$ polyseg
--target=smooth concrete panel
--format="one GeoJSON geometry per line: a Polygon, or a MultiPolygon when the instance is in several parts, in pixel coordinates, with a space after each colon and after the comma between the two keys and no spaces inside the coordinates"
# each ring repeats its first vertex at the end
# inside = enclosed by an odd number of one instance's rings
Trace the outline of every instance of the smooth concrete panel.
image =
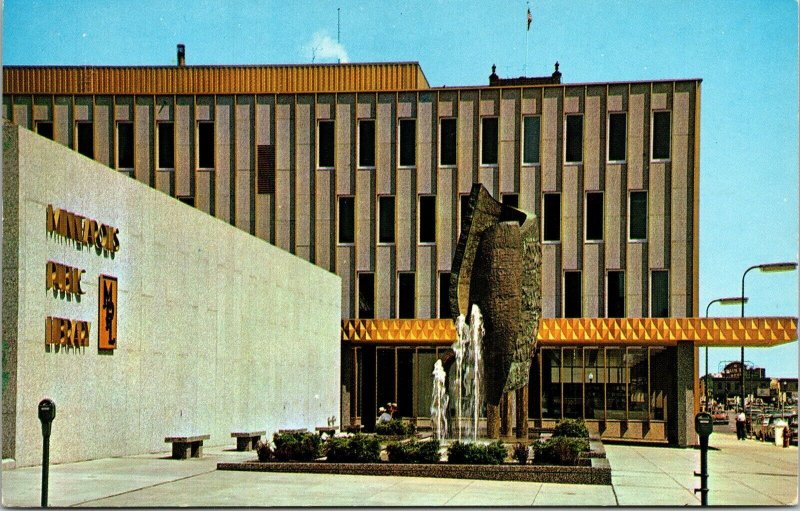
{"type": "Polygon", "coordinates": [[[133,104],[134,106],[133,96],[112,96],[112,100],[114,103],[114,115],[113,119],[117,121],[133,121],[133,104]]]}
{"type": "Polygon", "coordinates": [[[560,261],[561,259],[561,249],[560,244],[548,243],[542,244],[542,317],[548,318],[561,317],[561,280],[562,269],[560,261]]]}
{"type": "Polygon", "coordinates": [[[632,90],[629,99],[629,109],[627,117],[628,126],[627,135],[627,154],[628,190],[642,189],[646,186],[644,176],[646,159],[649,159],[649,134],[643,130],[649,130],[649,120],[650,113],[647,106],[645,91],[638,87],[632,90]]]}
{"type": "Polygon", "coordinates": [[[175,173],[171,170],[156,170],[155,175],[156,189],[168,195],[173,196],[175,195],[175,173]]]}
{"type": "Polygon", "coordinates": [[[341,295],[341,318],[356,318],[355,297],[356,276],[354,271],[355,259],[354,254],[355,250],[355,246],[349,246],[337,245],[336,249],[335,273],[342,278],[341,295]]]}
{"type": "Polygon", "coordinates": [[[415,174],[413,170],[407,169],[399,169],[397,177],[397,188],[395,201],[396,213],[396,265],[398,271],[413,271],[415,264],[415,251],[417,240],[417,200],[415,174]]]}
{"type": "Polygon", "coordinates": [[[295,148],[296,152],[294,169],[295,173],[295,223],[294,221],[296,254],[309,261],[313,260],[314,245],[313,220],[314,176],[316,160],[314,153],[314,138],[316,134],[316,123],[314,119],[313,104],[313,96],[298,96],[295,107],[295,148]]]}
{"type": "MultiPolygon", "coordinates": [[[[34,96],[32,107],[32,121],[47,120],[52,120],[52,101],[50,97],[34,96]]],[[[32,131],[35,131],[35,125],[32,123],[32,131]]]]}
{"type": "Polygon", "coordinates": [[[32,110],[31,96],[15,96],[12,109],[12,116],[13,122],[29,129],[33,129],[32,110]]]}
{"type": "Polygon", "coordinates": [[[648,197],[648,256],[650,268],[669,268],[669,254],[668,250],[670,242],[669,213],[670,190],[669,181],[669,164],[658,162],[654,162],[649,165],[650,171],[648,197]]]}
{"type": "Polygon", "coordinates": [[[588,87],[586,92],[584,119],[584,153],[583,157],[584,185],[585,190],[601,190],[603,185],[602,180],[602,174],[606,157],[605,153],[606,137],[606,117],[603,105],[605,87],[588,87]]]}
{"type": "Polygon", "coordinates": [[[606,268],[613,269],[623,268],[625,264],[625,254],[627,241],[627,204],[628,196],[626,186],[626,177],[624,165],[608,165],[605,177],[604,206],[604,239],[606,268]]]}
{"type": "Polygon", "coordinates": [[[292,126],[294,106],[294,98],[280,96],[276,105],[275,136],[276,173],[275,214],[275,245],[290,252],[294,250],[294,214],[293,201],[295,189],[292,167],[295,155],[292,126]]]}
{"type": "MultiPolygon", "coordinates": [[[[93,104],[94,96],[75,96],[73,100],[74,104],[73,116],[75,121],[85,121],[89,122],[93,121],[93,104]]],[[[32,103],[28,103],[32,106],[32,103]]]]}
{"type": "Polygon", "coordinates": [[[436,171],[437,165],[436,156],[436,142],[438,133],[434,134],[436,127],[436,107],[433,94],[427,93],[420,93],[420,100],[417,106],[417,147],[416,151],[417,171],[417,192],[423,194],[429,194],[436,193],[436,171]]]}
{"type": "Polygon", "coordinates": [[[499,172],[497,167],[488,167],[482,166],[478,168],[478,179],[477,181],[485,186],[494,199],[500,200],[498,173],[499,172]]]}
{"type": "Polygon", "coordinates": [[[583,224],[583,205],[584,195],[583,190],[581,166],[565,166],[563,174],[561,201],[562,222],[561,229],[561,239],[563,247],[562,263],[565,270],[573,270],[580,269],[581,264],[584,233],[583,224]]]}
{"type": "Polygon", "coordinates": [[[379,245],[376,247],[375,270],[375,318],[393,318],[397,317],[395,300],[396,292],[396,275],[394,261],[394,245],[379,245]]]}
{"type": "Polygon", "coordinates": [[[94,115],[94,159],[104,165],[114,167],[113,160],[113,134],[114,134],[112,118],[112,98],[108,96],[100,96],[95,98],[94,115]]]}
{"type": "Polygon", "coordinates": [[[214,207],[216,217],[230,223],[233,219],[232,203],[234,198],[232,161],[233,125],[233,98],[229,96],[218,96],[214,113],[215,121],[215,155],[216,161],[214,194],[215,202],[214,207]]]}
{"type": "Polygon", "coordinates": [[[253,192],[255,189],[255,172],[248,169],[237,170],[235,174],[236,198],[236,227],[248,233],[254,234],[254,230],[253,217],[254,213],[253,192]]]}
{"type": "Polygon", "coordinates": [[[359,93],[357,96],[357,108],[356,117],[359,119],[371,119],[376,117],[376,105],[377,97],[376,93],[359,93]]]}
{"type": "Polygon", "coordinates": [[[435,256],[436,249],[435,245],[420,245],[417,250],[416,283],[416,318],[432,318],[436,316],[435,292],[435,285],[434,281],[437,277],[437,273],[435,270],[435,256]]]}
{"type": "Polygon", "coordinates": [[[356,178],[355,212],[356,224],[355,228],[356,264],[357,271],[374,271],[375,224],[376,202],[374,183],[375,176],[373,170],[358,170],[356,178]]]}
{"type": "Polygon", "coordinates": [[[395,122],[395,111],[394,94],[380,94],[378,99],[376,119],[376,159],[375,174],[377,195],[393,195],[393,183],[395,164],[396,145],[395,140],[399,136],[395,122]]]}
{"type": "Polygon", "coordinates": [[[335,135],[336,153],[335,157],[336,171],[336,194],[341,195],[351,195],[355,193],[355,143],[356,139],[355,116],[355,95],[340,95],[336,108],[335,135]]]}
{"type": "Polygon", "coordinates": [[[479,117],[477,109],[478,93],[472,91],[460,93],[460,101],[458,107],[458,119],[457,123],[458,141],[457,154],[458,172],[458,193],[469,193],[473,182],[477,179],[478,155],[479,117]]]}
{"type": "MultiPolygon", "coordinates": [[[[156,122],[169,121],[174,121],[174,100],[173,96],[155,96],[156,109],[154,115],[156,122]]],[[[77,115],[77,109],[76,111],[76,117],[77,115]]]]}
{"type": "Polygon", "coordinates": [[[315,264],[330,271],[335,271],[334,264],[335,255],[334,250],[336,232],[330,227],[335,225],[335,196],[333,188],[333,176],[330,170],[317,170],[315,174],[315,186],[314,217],[315,227],[314,231],[315,259],[315,264]]]}
{"type": "Polygon", "coordinates": [[[534,115],[541,114],[542,102],[542,89],[526,88],[521,89],[521,115],[534,115]]]}
{"type": "Polygon", "coordinates": [[[196,124],[193,117],[193,98],[189,96],[178,96],[175,108],[175,183],[176,196],[192,196],[193,184],[193,170],[195,166],[194,151],[194,139],[196,128],[196,124]]]}
{"type": "Polygon", "coordinates": [[[582,281],[582,296],[583,302],[582,309],[584,317],[605,317],[604,300],[604,287],[605,278],[603,254],[603,243],[586,243],[583,250],[582,281]]]}
{"type": "Polygon", "coordinates": [[[212,196],[215,175],[214,171],[196,171],[195,207],[213,216],[212,207],[214,203],[212,196]]]}
{"type": "MultiPolygon", "coordinates": [[[[294,248],[292,226],[294,221],[294,217],[292,205],[292,195],[285,193],[275,193],[273,196],[275,212],[275,220],[274,224],[275,234],[275,245],[284,250],[291,252],[294,248]]],[[[291,170],[276,170],[276,192],[283,190],[291,190],[293,187],[291,170]]]]}
{"type": "Polygon", "coordinates": [[[454,183],[455,171],[450,168],[439,169],[437,177],[437,193],[436,197],[437,205],[437,256],[436,267],[438,271],[450,271],[456,244],[458,240],[457,223],[457,195],[454,189],[454,183]]]}
{"type": "Polygon", "coordinates": [[[520,117],[517,112],[520,99],[520,89],[515,90],[504,90],[500,99],[499,140],[498,156],[499,168],[499,193],[518,193],[520,147],[520,117]]]}
{"type": "Polygon", "coordinates": [[[626,312],[628,317],[649,317],[649,302],[648,297],[649,279],[649,275],[646,257],[647,246],[646,242],[627,243],[626,265],[625,270],[626,302],[626,312]]]}
{"type": "Polygon", "coordinates": [[[541,146],[540,151],[542,186],[542,192],[551,192],[560,191],[561,177],[562,145],[561,140],[562,120],[561,105],[561,89],[549,88],[544,90],[543,105],[541,122],[541,146]]]}
{"type": "Polygon", "coordinates": [[[138,142],[134,146],[135,177],[138,181],[148,185],[152,185],[153,153],[154,130],[152,116],[152,101],[148,98],[137,97],[134,107],[134,140],[138,142]]]}
{"type": "MultiPolygon", "coordinates": [[[[73,128],[74,122],[70,96],[55,96],[54,115],[54,141],[68,147],[74,147],[73,138],[73,128]]],[[[20,112],[16,106],[17,99],[15,96],[15,105],[13,113],[15,123],[27,127],[27,118],[17,119],[20,114],[26,114],[27,110],[20,112]]]]}
{"type": "Polygon", "coordinates": [[[58,405],[58,427],[53,428],[51,463],[165,451],[164,437],[173,434],[210,433],[209,445],[230,445],[230,431],[240,428],[266,429],[270,433],[280,428],[315,427],[339,411],[341,279],[126,177],[26,131],[18,130],[20,134],[20,243],[25,264],[41,270],[20,271],[19,297],[25,308],[19,315],[18,408],[16,466],[34,465],[41,460],[41,434],[34,403],[43,395],[51,396],[58,405]],[[43,220],[47,203],[120,228],[120,250],[111,257],[46,234],[43,220]],[[118,348],[111,354],[99,354],[95,345],[99,291],[96,283],[100,273],[118,277],[118,348]],[[44,317],[51,314],[91,321],[90,347],[44,350],[44,317]],[[84,294],[79,302],[43,293],[40,277],[47,260],[58,260],[84,269],[84,294]],[[79,190],[69,184],[83,182],[79,190]]]}

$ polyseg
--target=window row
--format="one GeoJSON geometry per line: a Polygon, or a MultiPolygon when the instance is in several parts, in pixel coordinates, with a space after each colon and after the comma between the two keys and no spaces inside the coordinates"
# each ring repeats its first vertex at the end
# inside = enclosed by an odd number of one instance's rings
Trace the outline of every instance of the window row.
{"type": "MultiPolygon", "coordinates": [[[[156,122],[156,160],[158,169],[171,170],[175,168],[175,130],[173,122],[156,122]]],[[[134,127],[133,122],[119,120],[116,124],[116,147],[115,164],[117,169],[130,170],[134,169],[134,127]]],[[[214,123],[210,121],[198,121],[196,135],[196,160],[198,169],[215,169],[214,123]]],[[[76,151],[90,158],[94,158],[94,127],[92,122],[75,122],[74,141],[74,147],[76,151]]],[[[53,125],[52,121],[36,121],[35,128],[37,133],[52,140],[54,138],[53,125]]]]}
{"type": "MultiPolygon", "coordinates": [[[[627,113],[608,113],[607,162],[621,163],[626,161],[627,113]]],[[[583,114],[567,114],[564,125],[564,163],[576,164],[583,162],[583,114]]],[[[653,111],[651,127],[651,160],[666,160],[670,159],[670,111],[653,111]]],[[[397,146],[399,167],[411,168],[416,166],[416,118],[398,119],[397,146]]],[[[541,135],[540,116],[524,116],[522,124],[522,165],[535,165],[540,163],[540,151],[541,135]]],[[[493,166],[498,164],[499,130],[498,117],[482,117],[480,128],[480,165],[493,166]]],[[[174,169],[175,131],[174,122],[163,121],[156,124],[156,160],[158,169],[174,169]]],[[[320,120],[317,127],[317,168],[333,168],[335,164],[335,120],[320,120]]],[[[457,118],[441,118],[439,128],[439,166],[457,165],[457,118]]],[[[358,120],[358,168],[374,168],[376,154],[375,119],[358,120]]],[[[200,169],[214,169],[214,123],[210,121],[198,121],[196,132],[196,160],[200,169]]],[[[133,123],[121,121],[116,123],[116,169],[132,169],[134,165],[133,157],[134,137],[133,123]]],[[[74,146],[78,152],[90,158],[94,158],[94,131],[92,122],[76,122],[74,146]]],[[[51,121],[36,121],[37,134],[53,139],[53,125],[51,121]]]]}
{"type": "MultiPolygon", "coordinates": [[[[620,270],[610,270],[606,272],[605,287],[605,318],[627,318],[626,311],[625,272],[620,270]]],[[[669,270],[650,270],[648,317],[663,318],[669,317],[669,270]]],[[[578,318],[583,317],[582,271],[563,271],[562,318],[578,318]]],[[[397,272],[397,318],[412,319],[416,317],[416,289],[415,272],[397,272]]],[[[375,278],[373,272],[359,272],[357,277],[358,295],[358,318],[370,319],[375,317],[374,301],[375,293],[375,278]]],[[[450,279],[450,272],[438,272],[438,318],[452,318],[449,299],[450,279]]]]}

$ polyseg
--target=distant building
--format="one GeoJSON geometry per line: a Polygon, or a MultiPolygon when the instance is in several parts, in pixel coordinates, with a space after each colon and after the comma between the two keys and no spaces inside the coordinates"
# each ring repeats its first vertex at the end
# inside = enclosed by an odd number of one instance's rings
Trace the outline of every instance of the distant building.
{"type": "MultiPolygon", "coordinates": [[[[768,404],[779,404],[780,397],[778,392],[785,393],[787,402],[797,402],[798,394],[798,378],[776,378],[767,376],[765,368],[749,366],[745,365],[745,396],[751,396],[768,404]]],[[[708,384],[710,394],[717,403],[726,403],[730,399],[741,396],[741,376],[742,366],[740,361],[732,361],[726,365],[722,372],[709,375],[708,384]]],[[[702,378],[701,385],[705,384],[705,378],[702,378]]]]}

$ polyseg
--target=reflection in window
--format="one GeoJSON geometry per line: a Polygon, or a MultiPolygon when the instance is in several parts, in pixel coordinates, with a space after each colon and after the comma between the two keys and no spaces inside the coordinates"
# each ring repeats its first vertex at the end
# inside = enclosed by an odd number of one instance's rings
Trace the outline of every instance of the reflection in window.
{"type": "Polygon", "coordinates": [[[629,398],[628,409],[629,419],[638,420],[642,420],[647,419],[648,378],[647,351],[645,348],[629,348],[627,352],[627,362],[630,369],[629,398]]]}
{"type": "Polygon", "coordinates": [[[603,349],[589,348],[584,350],[585,375],[584,379],[585,385],[585,417],[588,419],[603,419],[605,415],[604,385],[605,379],[604,371],[605,367],[605,353],[603,349]]]}
{"type": "MultiPolygon", "coordinates": [[[[379,348],[376,350],[377,358],[376,376],[377,390],[377,400],[378,406],[385,406],[385,402],[396,402],[395,391],[395,348],[379,348]]],[[[372,413],[377,415],[377,410],[373,410],[372,413]]],[[[368,409],[365,413],[369,413],[368,409]]]]}
{"type": "Polygon", "coordinates": [[[542,418],[561,418],[561,389],[559,373],[560,373],[560,349],[542,349],[541,353],[542,357],[542,418]]]}
{"type": "Polygon", "coordinates": [[[608,419],[626,419],[626,395],[624,355],[624,348],[610,348],[606,350],[607,362],[607,370],[608,382],[606,390],[607,414],[608,419]]]}
{"type": "Polygon", "coordinates": [[[563,361],[562,378],[564,394],[564,418],[578,418],[582,417],[582,387],[583,363],[582,350],[579,348],[565,348],[563,351],[563,361]]]}

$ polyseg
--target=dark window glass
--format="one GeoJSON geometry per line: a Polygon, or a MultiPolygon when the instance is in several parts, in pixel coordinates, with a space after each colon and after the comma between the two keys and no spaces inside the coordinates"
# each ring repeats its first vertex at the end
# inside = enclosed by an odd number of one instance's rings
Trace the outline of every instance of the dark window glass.
{"type": "Polygon", "coordinates": [[[214,128],[214,122],[198,122],[198,167],[206,169],[215,168],[214,128]]]}
{"type": "Polygon", "coordinates": [[[416,162],[416,119],[401,119],[399,125],[399,166],[410,167],[415,166],[416,162]]]}
{"type": "Polygon", "coordinates": [[[436,196],[419,196],[419,243],[435,243],[436,239],[436,196]]]}
{"type": "Polygon", "coordinates": [[[518,194],[512,193],[506,193],[508,194],[503,194],[501,199],[502,203],[516,208],[518,207],[519,199],[518,194]]]}
{"type": "Polygon", "coordinates": [[[627,371],[624,360],[624,348],[607,348],[606,353],[608,382],[606,386],[607,419],[617,420],[626,419],[626,406],[627,402],[626,391],[626,375],[627,371]]]}
{"type": "Polygon", "coordinates": [[[540,116],[529,116],[524,118],[524,127],[523,164],[532,164],[539,163],[540,123],[540,116]]]}
{"type": "Polygon", "coordinates": [[[643,191],[630,192],[629,228],[629,240],[645,240],[647,237],[647,193],[643,191]]]}
{"type": "Polygon", "coordinates": [[[195,200],[193,196],[179,196],[176,198],[182,202],[187,205],[194,207],[195,203],[195,200]]]}
{"type": "Polygon", "coordinates": [[[653,270],[651,276],[651,303],[650,312],[651,317],[661,318],[665,318],[669,316],[669,285],[668,272],[664,270],[653,270]]]}
{"type": "Polygon", "coordinates": [[[440,165],[456,165],[457,141],[457,120],[454,118],[448,118],[440,120],[440,165]]]}
{"type": "Polygon", "coordinates": [[[607,285],[607,317],[612,318],[621,318],[625,317],[625,294],[624,271],[609,271],[607,285]]]}
{"type": "Polygon", "coordinates": [[[414,385],[414,376],[415,370],[414,357],[415,359],[414,349],[410,349],[398,348],[396,352],[397,358],[397,398],[391,402],[397,402],[397,410],[395,414],[395,418],[414,416],[413,403],[413,399],[414,389],[419,387],[414,385]]]}
{"type": "Polygon", "coordinates": [[[132,169],[134,166],[134,145],[133,122],[119,122],[117,125],[117,166],[122,169],[132,169]]]}
{"type": "Polygon", "coordinates": [[[344,244],[349,244],[354,243],[354,196],[339,197],[339,243],[344,244]]]}
{"type": "Polygon", "coordinates": [[[544,195],[544,209],[543,218],[544,226],[543,241],[560,241],[560,194],[554,193],[549,193],[544,195]]]}
{"type": "Polygon", "coordinates": [[[398,318],[403,319],[413,319],[415,316],[415,273],[398,273],[398,318]]]}
{"type": "Polygon", "coordinates": [[[563,361],[562,373],[564,408],[564,418],[582,418],[583,399],[582,392],[583,360],[581,348],[564,348],[562,353],[563,361]]]}
{"type": "Polygon", "coordinates": [[[158,168],[165,169],[174,169],[174,124],[171,122],[163,122],[158,124],[158,168]]]}
{"type": "Polygon", "coordinates": [[[53,123],[49,121],[38,121],[36,124],[36,130],[38,134],[46,138],[53,140],[54,137],[53,132],[53,123]]]}
{"type": "Polygon", "coordinates": [[[335,125],[334,121],[319,121],[318,140],[318,166],[321,168],[329,168],[334,167],[335,141],[335,125]]]}
{"type": "Polygon", "coordinates": [[[626,113],[613,113],[609,115],[608,152],[608,161],[625,161],[626,157],[626,113]]]}
{"type": "Polygon", "coordinates": [[[77,152],[89,158],[94,158],[93,130],[93,123],[87,122],[77,123],[77,152]]]}
{"type": "Polygon", "coordinates": [[[653,130],[652,153],[652,158],[658,160],[670,158],[670,111],[659,111],[653,113],[653,130]]]}
{"type": "Polygon", "coordinates": [[[578,318],[582,316],[581,276],[581,271],[566,271],[564,274],[564,318],[578,318]]]}
{"type": "Polygon", "coordinates": [[[370,319],[374,318],[374,273],[358,273],[358,290],[359,296],[358,313],[358,317],[364,319],[370,319]]]}
{"type": "Polygon", "coordinates": [[[262,194],[275,194],[275,145],[257,145],[257,193],[262,194]]]}
{"type": "Polygon", "coordinates": [[[498,162],[498,119],[495,117],[485,117],[481,119],[482,123],[481,138],[481,165],[496,165],[498,162]]]}
{"type": "Polygon", "coordinates": [[[359,123],[359,167],[375,167],[375,124],[374,120],[361,120],[359,123]]]}
{"type": "Polygon", "coordinates": [[[395,196],[381,196],[379,199],[379,243],[395,243],[395,196]]]}
{"type": "Polygon", "coordinates": [[[561,362],[561,348],[541,348],[542,364],[542,400],[541,402],[543,418],[557,419],[561,418],[561,380],[560,376],[561,362]]]}
{"type": "Polygon", "coordinates": [[[669,353],[665,347],[650,347],[650,407],[651,419],[656,420],[664,420],[665,416],[665,408],[667,404],[667,397],[671,392],[675,385],[673,381],[674,377],[674,350],[669,353]]]}
{"type": "Polygon", "coordinates": [[[634,420],[643,420],[648,418],[648,379],[647,348],[628,348],[627,353],[627,365],[629,369],[630,378],[628,392],[628,418],[634,420]]]}
{"type": "Polygon", "coordinates": [[[568,115],[566,118],[566,138],[565,142],[566,146],[566,162],[575,163],[582,161],[582,115],[568,115]]]}
{"type": "Polygon", "coordinates": [[[439,313],[438,317],[444,319],[452,319],[449,296],[451,272],[439,272],[439,313]]]}
{"type": "Polygon", "coordinates": [[[584,354],[585,410],[585,418],[590,419],[603,419],[605,416],[605,398],[604,394],[605,374],[605,353],[603,349],[589,348],[584,348],[584,354]]]}
{"type": "Polygon", "coordinates": [[[385,403],[396,401],[395,387],[396,377],[395,371],[396,367],[395,362],[395,354],[396,350],[393,348],[378,348],[376,351],[376,394],[377,402],[384,406],[385,403]]]}
{"type": "Polygon", "coordinates": [[[601,241],[603,238],[603,194],[599,192],[586,193],[585,233],[587,241],[601,241]]]}
{"type": "Polygon", "coordinates": [[[466,224],[468,214],[469,206],[469,195],[460,195],[460,232],[463,232],[466,224]]]}

